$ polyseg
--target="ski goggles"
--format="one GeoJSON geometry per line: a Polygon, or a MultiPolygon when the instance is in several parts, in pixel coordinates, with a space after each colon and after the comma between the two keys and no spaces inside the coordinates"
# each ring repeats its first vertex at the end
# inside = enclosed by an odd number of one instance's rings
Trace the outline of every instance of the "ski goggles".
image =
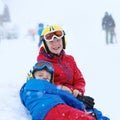
{"type": "Polygon", "coordinates": [[[62,30],[54,30],[56,31],[52,31],[48,33],[47,32],[44,36],[44,39],[47,41],[53,41],[53,39],[54,37],[58,39],[61,39],[64,35],[64,34],[62,30]]]}
{"type": "Polygon", "coordinates": [[[47,61],[42,60],[35,64],[34,68],[33,66],[33,71],[46,69],[48,72],[53,73],[54,72],[54,68],[52,64],[51,63],[47,61]]]}

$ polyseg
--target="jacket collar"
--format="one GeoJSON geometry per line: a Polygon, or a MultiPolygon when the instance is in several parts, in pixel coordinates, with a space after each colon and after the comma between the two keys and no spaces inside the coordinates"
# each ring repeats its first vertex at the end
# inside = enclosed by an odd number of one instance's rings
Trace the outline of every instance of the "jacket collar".
{"type": "Polygon", "coordinates": [[[40,52],[46,57],[50,59],[51,59],[56,56],[56,57],[60,57],[64,55],[65,53],[65,51],[63,49],[60,54],[60,55],[55,54],[51,52],[49,54],[47,53],[46,52],[44,48],[42,47],[41,46],[40,52]]]}

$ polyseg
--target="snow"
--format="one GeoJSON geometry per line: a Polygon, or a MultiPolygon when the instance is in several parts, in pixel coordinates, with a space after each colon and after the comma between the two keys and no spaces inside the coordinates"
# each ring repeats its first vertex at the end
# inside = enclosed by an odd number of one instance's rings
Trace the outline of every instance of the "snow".
{"type": "Polygon", "coordinates": [[[83,74],[87,84],[86,87],[86,95],[89,95],[95,98],[95,107],[102,111],[104,115],[108,116],[112,120],[117,120],[119,117],[119,110],[120,106],[119,102],[120,100],[119,93],[120,89],[119,84],[120,77],[119,73],[120,69],[120,57],[119,53],[120,49],[120,40],[119,42],[120,34],[120,18],[119,13],[120,9],[119,4],[119,0],[111,0],[107,1],[103,0],[94,0],[86,1],[78,0],[74,1],[66,0],[61,0],[56,2],[56,0],[49,0],[51,1],[43,0],[11,0],[11,2],[4,0],[9,4],[12,20],[12,22],[19,25],[21,31],[21,35],[19,39],[7,40],[1,40],[0,43],[0,105],[0,120],[31,120],[31,117],[28,112],[21,103],[19,96],[19,92],[20,88],[25,81],[27,74],[32,67],[36,61],[36,58],[38,54],[38,46],[37,48],[38,40],[38,36],[36,36],[36,41],[31,40],[31,38],[26,36],[26,30],[32,27],[36,27],[39,22],[43,22],[45,25],[50,24],[58,24],[64,28],[66,33],[67,48],[66,52],[73,55],[79,67],[83,74]],[[107,45],[105,43],[105,34],[101,27],[101,20],[104,15],[105,10],[111,13],[116,22],[116,29],[117,39],[118,43],[107,45]]]}

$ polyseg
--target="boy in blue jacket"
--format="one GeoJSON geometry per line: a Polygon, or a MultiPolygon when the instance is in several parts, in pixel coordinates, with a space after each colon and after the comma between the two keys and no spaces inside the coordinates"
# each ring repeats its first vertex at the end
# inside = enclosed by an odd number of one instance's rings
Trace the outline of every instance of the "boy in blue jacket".
{"type": "Polygon", "coordinates": [[[32,73],[32,78],[31,76],[22,87],[20,91],[20,97],[22,102],[25,107],[29,110],[32,117],[32,120],[95,120],[95,118],[90,114],[85,111],[85,107],[83,103],[76,99],[73,95],[68,92],[62,90],[58,87],[51,83],[55,82],[53,81],[54,73],[54,69],[51,63],[46,61],[40,60],[42,61],[40,61],[34,65],[32,73]]]}

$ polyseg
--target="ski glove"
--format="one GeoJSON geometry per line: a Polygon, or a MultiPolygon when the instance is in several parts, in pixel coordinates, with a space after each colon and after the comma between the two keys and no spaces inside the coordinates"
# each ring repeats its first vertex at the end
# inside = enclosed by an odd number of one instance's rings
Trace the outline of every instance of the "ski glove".
{"type": "Polygon", "coordinates": [[[93,109],[95,103],[93,98],[89,96],[84,96],[78,95],[77,98],[79,100],[84,103],[84,104],[86,107],[86,109],[93,109]]]}

